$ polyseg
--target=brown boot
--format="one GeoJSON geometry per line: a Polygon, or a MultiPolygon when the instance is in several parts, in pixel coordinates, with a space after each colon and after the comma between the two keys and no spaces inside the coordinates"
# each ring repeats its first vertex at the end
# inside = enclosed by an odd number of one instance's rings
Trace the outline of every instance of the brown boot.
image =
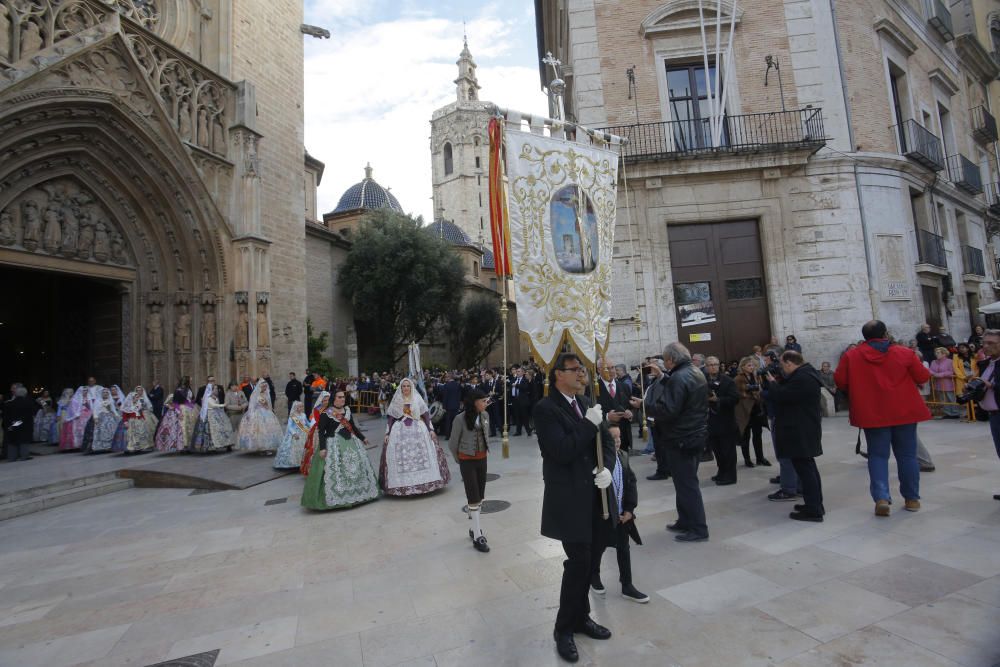
{"type": "Polygon", "coordinates": [[[886,500],[877,500],[875,510],[875,515],[881,517],[886,517],[890,515],[890,503],[886,500]]]}
{"type": "Polygon", "coordinates": [[[920,510],[921,506],[920,501],[916,499],[906,500],[904,509],[911,512],[916,512],[920,510]]]}

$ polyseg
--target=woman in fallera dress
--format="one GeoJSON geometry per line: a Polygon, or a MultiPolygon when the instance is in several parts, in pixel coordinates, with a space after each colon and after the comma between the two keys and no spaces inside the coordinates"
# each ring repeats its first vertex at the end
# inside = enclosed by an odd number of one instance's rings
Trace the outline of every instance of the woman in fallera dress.
{"type": "Polygon", "coordinates": [[[313,453],[318,449],[318,438],[317,433],[320,415],[329,407],[330,393],[326,391],[322,391],[318,396],[309,422],[310,426],[306,439],[302,462],[300,470],[303,475],[308,476],[310,470],[313,453]]]}
{"type": "Polygon", "coordinates": [[[71,388],[65,388],[56,404],[56,414],[50,437],[50,444],[60,444],[64,425],[70,402],[72,400],[74,392],[71,388]]]}
{"type": "Polygon", "coordinates": [[[230,421],[226,414],[220,386],[209,383],[204,392],[199,413],[199,418],[191,442],[189,451],[200,453],[205,453],[215,451],[231,450],[234,444],[234,435],[230,421]]]}
{"type": "Polygon", "coordinates": [[[48,391],[44,390],[41,395],[36,400],[39,408],[35,415],[33,425],[33,442],[39,442],[50,443],[49,436],[53,421],[55,420],[55,410],[52,399],[48,391]]]}
{"type": "Polygon", "coordinates": [[[350,409],[346,404],[346,392],[337,391],[330,407],[321,414],[317,431],[319,438],[319,449],[313,456],[310,473],[306,481],[301,501],[301,506],[315,510],[327,510],[347,508],[377,499],[380,492],[375,471],[366,452],[368,441],[353,419],[350,409]]]}
{"type": "Polygon", "coordinates": [[[96,424],[94,418],[97,403],[101,400],[101,396],[104,389],[100,384],[88,387],[84,387],[83,396],[83,408],[80,415],[75,421],[79,423],[74,424],[75,431],[81,428],[80,422],[82,421],[82,438],[79,440],[80,446],[84,451],[90,451],[92,443],[93,435],[96,424]]]}
{"type": "Polygon", "coordinates": [[[427,406],[410,379],[402,380],[387,409],[387,430],[379,470],[379,480],[385,493],[389,495],[400,496],[422,495],[442,488],[450,481],[450,473],[444,453],[433,430],[427,406]]]}
{"type": "Polygon", "coordinates": [[[298,469],[302,464],[306,439],[310,430],[310,425],[304,411],[304,404],[300,401],[294,401],[290,409],[284,437],[275,457],[273,464],[274,469],[298,469]]]}
{"type": "Polygon", "coordinates": [[[60,432],[59,451],[77,451],[82,446],[83,432],[90,415],[89,408],[84,400],[85,388],[81,386],[76,389],[69,401],[63,413],[63,424],[60,432]],[[83,415],[86,410],[86,416],[83,415]]]}
{"type": "Polygon", "coordinates": [[[118,385],[113,385],[110,389],[112,397],[122,418],[119,422],[112,441],[112,451],[118,452],[124,451],[126,444],[126,424],[123,415],[123,409],[125,401],[127,397],[118,385]]]}
{"type": "Polygon", "coordinates": [[[280,425],[272,409],[269,393],[269,387],[266,381],[261,379],[257,384],[249,400],[249,405],[240,425],[237,449],[244,452],[253,452],[269,454],[276,452],[281,443],[283,435],[280,425]]]}
{"type": "Polygon", "coordinates": [[[123,449],[112,449],[127,454],[149,451],[154,448],[154,437],[158,421],[154,413],[153,407],[143,387],[137,386],[125,399],[122,409],[122,421],[125,427],[125,436],[123,449]]]}
{"type": "Polygon", "coordinates": [[[166,408],[162,422],[155,436],[155,450],[162,452],[173,452],[184,451],[190,443],[199,415],[198,410],[188,398],[188,390],[180,386],[174,393],[170,403],[166,408]]]}
{"type": "Polygon", "coordinates": [[[93,418],[94,424],[93,435],[88,452],[93,453],[106,452],[111,451],[113,438],[121,420],[119,409],[113,397],[110,389],[102,389],[99,399],[95,405],[93,418]]]}

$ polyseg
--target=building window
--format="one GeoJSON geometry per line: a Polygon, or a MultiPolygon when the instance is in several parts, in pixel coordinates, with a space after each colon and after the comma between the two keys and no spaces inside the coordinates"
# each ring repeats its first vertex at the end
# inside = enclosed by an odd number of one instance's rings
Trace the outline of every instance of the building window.
{"type": "Polygon", "coordinates": [[[481,166],[481,159],[478,155],[475,158],[475,168],[480,170],[481,166]]]}
{"type": "MultiPolygon", "coordinates": [[[[709,66],[709,77],[706,81],[704,65],[671,66],[667,64],[666,75],[669,103],[669,111],[672,123],[672,133],[675,150],[682,151],[711,146],[712,139],[710,125],[709,89],[715,90],[717,72],[714,65],[709,66]]],[[[723,144],[727,143],[724,131],[722,140],[723,144]]]]}
{"type": "Polygon", "coordinates": [[[956,153],[955,143],[950,110],[939,102],[937,105],[942,142],[944,146],[945,156],[950,156],[956,153]]]}
{"type": "Polygon", "coordinates": [[[478,193],[479,199],[479,206],[482,207],[482,193],[480,192],[478,193]]]}
{"type": "Polygon", "coordinates": [[[445,143],[443,150],[444,162],[444,173],[446,176],[453,174],[453,151],[451,143],[445,143]]]}
{"type": "Polygon", "coordinates": [[[906,138],[904,122],[908,119],[905,110],[905,96],[907,92],[906,83],[905,72],[891,61],[889,63],[890,87],[893,107],[892,111],[897,129],[901,152],[906,153],[908,149],[906,142],[906,138]]]}
{"type": "Polygon", "coordinates": [[[474,261],[473,264],[473,275],[478,278],[480,274],[480,266],[478,261],[474,261]]]}
{"type": "MultiPolygon", "coordinates": [[[[477,186],[481,186],[481,175],[479,174],[477,174],[477,186]]],[[[478,162],[478,157],[477,160],[478,162]]]]}

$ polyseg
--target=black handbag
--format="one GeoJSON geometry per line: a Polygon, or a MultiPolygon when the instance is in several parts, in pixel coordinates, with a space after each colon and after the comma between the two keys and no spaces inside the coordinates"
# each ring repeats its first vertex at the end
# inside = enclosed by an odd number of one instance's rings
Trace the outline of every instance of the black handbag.
{"type": "Polygon", "coordinates": [[[855,454],[858,455],[867,460],[869,456],[868,451],[862,451],[861,446],[861,430],[859,427],[856,444],[855,454]]]}

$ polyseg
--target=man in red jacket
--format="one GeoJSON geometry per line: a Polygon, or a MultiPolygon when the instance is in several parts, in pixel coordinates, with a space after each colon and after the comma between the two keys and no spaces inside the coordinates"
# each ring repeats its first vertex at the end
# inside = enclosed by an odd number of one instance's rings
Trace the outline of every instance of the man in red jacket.
{"type": "Polygon", "coordinates": [[[886,325],[876,319],[863,325],[862,332],[865,343],[844,354],[835,372],[835,385],[848,395],[850,407],[850,424],[865,430],[867,444],[871,495],[876,504],[875,516],[889,516],[891,495],[888,480],[888,461],[890,448],[896,459],[901,493],[908,511],[919,511],[919,464],[916,457],[916,422],[931,420],[931,415],[918,390],[918,386],[928,381],[930,374],[912,351],[905,347],[891,345],[888,340],[886,325]]]}

